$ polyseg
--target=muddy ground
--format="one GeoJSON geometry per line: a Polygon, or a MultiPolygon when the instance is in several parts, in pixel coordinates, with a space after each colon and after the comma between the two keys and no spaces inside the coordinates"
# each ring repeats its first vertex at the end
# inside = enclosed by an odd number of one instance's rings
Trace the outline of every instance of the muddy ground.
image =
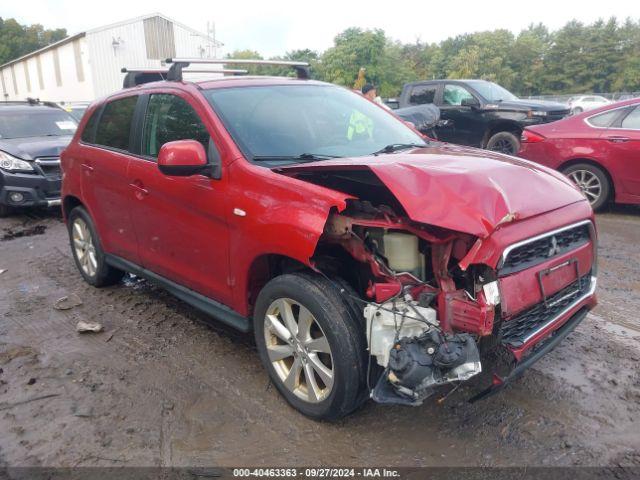
{"type": "Polygon", "coordinates": [[[57,214],[31,211],[0,222],[0,465],[19,466],[318,465],[387,466],[640,465],[640,209],[628,207],[599,215],[600,243],[599,305],[567,340],[503,393],[472,405],[465,401],[474,392],[462,387],[441,404],[432,398],[419,408],[381,406],[371,403],[350,417],[334,424],[313,422],[290,408],[270,385],[256,353],[251,336],[204,324],[206,317],[149,283],[130,279],[115,287],[96,289],[83,282],[70,256],[65,227],[57,214]],[[79,319],[104,323],[104,333],[79,335],[74,329],[79,319]],[[54,309],[55,300],[75,293],[83,303],[66,311],[54,309]]]}

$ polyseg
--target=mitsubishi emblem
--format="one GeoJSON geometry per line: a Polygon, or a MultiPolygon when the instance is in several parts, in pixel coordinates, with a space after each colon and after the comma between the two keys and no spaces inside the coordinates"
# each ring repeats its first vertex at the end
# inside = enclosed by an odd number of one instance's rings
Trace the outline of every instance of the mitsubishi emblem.
{"type": "Polygon", "coordinates": [[[557,238],[553,235],[551,238],[551,244],[550,248],[548,252],[548,257],[552,257],[560,253],[560,248],[558,244],[557,238]]]}

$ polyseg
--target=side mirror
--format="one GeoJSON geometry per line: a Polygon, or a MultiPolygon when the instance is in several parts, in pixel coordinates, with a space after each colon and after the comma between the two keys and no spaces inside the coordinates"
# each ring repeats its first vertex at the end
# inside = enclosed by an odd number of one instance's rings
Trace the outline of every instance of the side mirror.
{"type": "Polygon", "coordinates": [[[468,97],[461,100],[461,106],[471,107],[472,108],[476,108],[480,107],[480,102],[474,97],[468,97]]]}
{"type": "Polygon", "coordinates": [[[164,174],[170,176],[189,176],[199,174],[204,174],[210,167],[208,163],[205,149],[200,142],[193,140],[179,140],[166,143],[161,147],[158,157],[158,168],[164,174]]]}

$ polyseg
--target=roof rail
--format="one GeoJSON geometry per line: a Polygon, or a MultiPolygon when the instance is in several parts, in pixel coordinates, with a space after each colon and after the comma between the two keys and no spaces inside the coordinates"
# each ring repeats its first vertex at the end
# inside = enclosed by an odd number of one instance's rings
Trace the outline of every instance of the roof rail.
{"type": "MultiPolygon", "coordinates": [[[[154,68],[129,68],[123,67],[120,73],[126,73],[123,83],[123,88],[129,88],[143,84],[157,81],[166,80],[168,76],[169,69],[154,68]]],[[[249,72],[245,69],[193,69],[187,70],[183,73],[220,73],[224,74],[241,75],[249,72]]]]}
{"type": "Polygon", "coordinates": [[[192,58],[167,58],[166,63],[171,65],[167,75],[167,80],[172,81],[182,81],[182,75],[183,69],[187,67],[191,64],[222,64],[245,65],[260,65],[283,66],[291,66],[296,72],[298,79],[310,79],[309,63],[305,62],[276,60],[242,59],[214,59],[192,58]]]}

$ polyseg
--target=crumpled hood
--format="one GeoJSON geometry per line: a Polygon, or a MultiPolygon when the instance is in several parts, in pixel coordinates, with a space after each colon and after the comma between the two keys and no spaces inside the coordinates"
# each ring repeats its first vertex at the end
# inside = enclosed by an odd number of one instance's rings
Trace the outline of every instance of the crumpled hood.
{"type": "Polygon", "coordinates": [[[352,158],[346,158],[281,167],[276,170],[280,173],[295,177],[297,173],[312,172],[342,172],[352,170],[370,169],[395,196],[413,221],[437,226],[474,235],[483,238],[489,236],[500,224],[520,220],[551,211],[576,202],[587,201],[572,183],[558,172],[528,161],[484,150],[441,144],[435,146],[394,154],[352,158]]]}
{"type": "Polygon", "coordinates": [[[39,157],[55,157],[60,156],[61,152],[67,147],[73,137],[66,135],[64,136],[30,137],[26,138],[4,139],[0,139],[0,150],[18,158],[26,160],[33,160],[39,157]]]}

